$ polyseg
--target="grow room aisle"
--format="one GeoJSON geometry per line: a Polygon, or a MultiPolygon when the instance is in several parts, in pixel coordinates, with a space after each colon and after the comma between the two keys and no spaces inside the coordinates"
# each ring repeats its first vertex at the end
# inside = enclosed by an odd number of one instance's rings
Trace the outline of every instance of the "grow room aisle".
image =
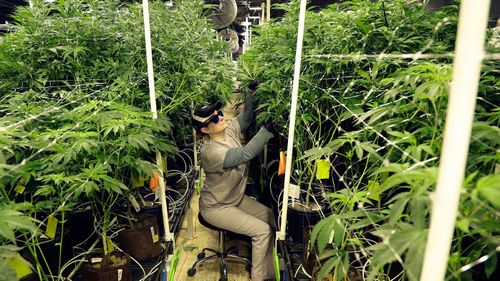
{"type": "MultiPolygon", "coordinates": [[[[207,228],[200,224],[198,219],[199,207],[198,203],[199,199],[199,195],[195,192],[191,198],[189,205],[192,211],[192,217],[189,216],[189,212],[186,212],[176,239],[176,247],[180,252],[180,256],[175,275],[174,281],[195,280],[203,281],[210,280],[219,280],[219,260],[213,260],[198,266],[196,274],[192,277],[187,276],[187,271],[193,264],[196,260],[198,253],[204,248],[209,248],[218,249],[218,235],[216,231],[207,228]],[[188,239],[188,220],[193,219],[193,232],[192,239],[188,239]]],[[[229,280],[242,281],[248,281],[249,277],[249,273],[245,269],[245,264],[231,261],[227,263],[228,269],[228,276],[229,280]]],[[[227,105],[224,109],[224,113],[226,120],[231,120],[243,109],[243,105],[239,106],[235,111],[235,106],[240,94],[234,93],[232,102],[227,105]]],[[[249,244],[239,240],[232,240],[230,237],[226,239],[226,248],[233,246],[238,247],[240,255],[247,256],[249,244]]]]}

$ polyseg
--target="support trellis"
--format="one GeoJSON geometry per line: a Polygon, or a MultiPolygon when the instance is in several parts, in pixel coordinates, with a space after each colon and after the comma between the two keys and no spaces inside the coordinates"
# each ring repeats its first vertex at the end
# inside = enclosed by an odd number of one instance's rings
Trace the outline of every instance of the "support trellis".
{"type": "MultiPolygon", "coordinates": [[[[437,56],[454,57],[452,84],[448,106],[438,180],[432,206],[430,228],[420,281],[434,280],[444,280],[445,276],[450,248],[465,170],[478,87],[482,59],[498,59],[498,54],[492,54],[488,55],[484,53],[484,45],[490,0],[463,0],[461,3],[455,53],[437,56]]],[[[300,0],[300,7],[294,73],[290,110],[284,190],[279,228],[277,239],[284,241],[286,234],[288,203],[293,154],[293,147],[301,64],[303,39],[305,23],[306,0],[300,0]]],[[[352,55],[330,55],[333,57],[359,59],[377,59],[394,56],[405,58],[419,59],[432,57],[434,54],[383,54],[375,55],[356,54],[352,55]]]]}

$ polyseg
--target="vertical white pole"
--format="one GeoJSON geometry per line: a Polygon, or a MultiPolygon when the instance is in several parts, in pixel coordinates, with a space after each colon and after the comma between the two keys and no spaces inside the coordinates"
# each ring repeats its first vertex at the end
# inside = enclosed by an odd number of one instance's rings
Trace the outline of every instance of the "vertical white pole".
{"type": "Polygon", "coordinates": [[[301,0],[300,4],[300,8],[298,28],[296,52],[294,71],[294,78],[292,88],[292,94],[290,114],[290,120],[288,136],[287,151],[285,174],[284,193],[281,214],[280,230],[277,235],[278,239],[283,240],[285,239],[286,231],[287,215],[291,170],[293,155],[293,147],[295,127],[297,104],[299,85],[301,67],[301,63],[303,39],[305,23],[306,0],[301,0]]]}
{"type": "MultiPolygon", "coordinates": [[[[157,118],[157,111],[155,91],[155,87],[153,65],[152,55],[151,38],[149,15],[149,9],[148,0],[143,0],[144,25],[146,46],[147,65],[149,88],[150,98],[152,117],[155,121],[157,118]]],[[[163,224],[165,236],[165,240],[173,242],[173,248],[175,252],[175,243],[173,235],[170,231],[169,227],[168,210],[165,194],[166,187],[163,176],[162,167],[162,159],[160,151],[156,151],[156,157],[157,165],[159,168],[159,183],[160,187],[159,192],[159,196],[162,207],[163,224]]]]}
{"type": "MultiPolygon", "coordinates": [[[[193,126],[192,132],[193,142],[193,151],[194,157],[193,157],[195,169],[197,173],[199,170],[198,164],[197,147],[197,136],[196,131],[193,126]]],[[[191,105],[191,115],[195,114],[194,113],[194,103],[192,100],[191,105]]]]}
{"type": "Polygon", "coordinates": [[[259,25],[260,25],[264,24],[266,17],[266,13],[265,15],[266,8],[265,10],[266,4],[263,2],[262,1],[261,8],[261,16],[259,21],[259,25]]]}
{"type": "MultiPolygon", "coordinates": [[[[266,4],[267,16],[267,20],[268,22],[271,18],[271,0],[267,0],[266,4]]],[[[261,12],[264,13],[264,11],[261,12]]]]}
{"type": "Polygon", "coordinates": [[[427,242],[422,273],[420,277],[420,281],[436,280],[444,280],[445,276],[457,212],[467,157],[478,87],[481,65],[484,54],[484,43],[490,0],[463,0],[461,3],[453,69],[453,77],[449,98],[437,187],[433,199],[429,236],[427,242]]]}

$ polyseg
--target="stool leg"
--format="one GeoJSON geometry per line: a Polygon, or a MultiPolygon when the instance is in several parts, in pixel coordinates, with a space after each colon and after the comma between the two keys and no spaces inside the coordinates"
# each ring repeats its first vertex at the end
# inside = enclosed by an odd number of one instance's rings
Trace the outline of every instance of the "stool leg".
{"type": "Polygon", "coordinates": [[[227,274],[227,270],[226,259],[225,255],[223,255],[221,256],[220,269],[220,281],[227,281],[228,279],[227,274]]]}

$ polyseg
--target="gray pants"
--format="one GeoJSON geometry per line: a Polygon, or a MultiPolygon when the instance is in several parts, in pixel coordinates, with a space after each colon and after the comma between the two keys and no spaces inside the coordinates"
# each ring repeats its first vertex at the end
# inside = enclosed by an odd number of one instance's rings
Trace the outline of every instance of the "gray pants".
{"type": "Polygon", "coordinates": [[[229,207],[220,209],[200,210],[201,214],[206,221],[215,226],[240,234],[250,236],[252,240],[252,281],[261,281],[268,278],[275,277],[273,257],[272,253],[274,245],[274,232],[276,228],[272,211],[265,206],[245,195],[240,204],[234,207],[229,207]]]}

